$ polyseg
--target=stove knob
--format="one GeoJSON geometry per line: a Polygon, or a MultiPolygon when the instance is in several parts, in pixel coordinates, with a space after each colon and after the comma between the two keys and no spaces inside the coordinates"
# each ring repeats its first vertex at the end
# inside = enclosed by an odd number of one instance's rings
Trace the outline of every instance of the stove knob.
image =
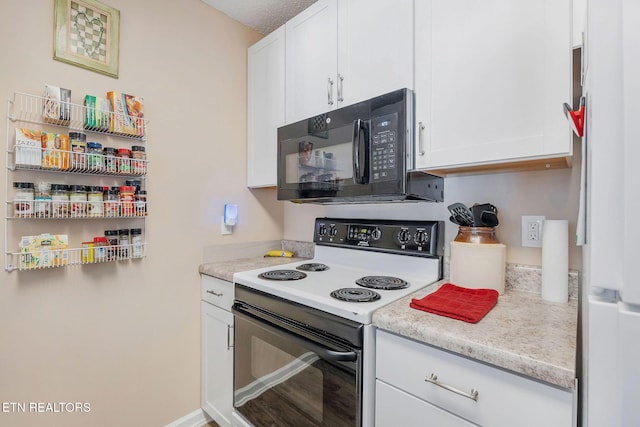
{"type": "Polygon", "coordinates": [[[371,234],[371,238],[374,240],[379,240],[381,237],[382,233],[380,229],[378,228],[377,228],[373,230],[371,234]]]}
{"type": "Polygon", "coordinates": [[[327,234],[327,230],[326,226],[322,224],[322,225],[319,226],[318,233],[319,236],[323,236],[327,234]]]}
{"type": "Polygon", "coordinates": [[[428,234],[426,234],[424,230],[418,230],[414,236],[415,242],[417,245],[422,246],[426,243],[428,242],[428,238],[429,238],[428,234]]]}
{"type": "Polygon", "coordinates": [[[333,225],[330,225],[328,233],[330,237],[333,237],[337,235],[337,230],[336,226],[332,224],[333,225]]]}
{"type": "Polygon", "coordinates": [[[410,234],[408,230],[404,229],[402,229],[398,234],[398,239],[401,244],[405,244],[409,241],[410,237],[410,234]]]}

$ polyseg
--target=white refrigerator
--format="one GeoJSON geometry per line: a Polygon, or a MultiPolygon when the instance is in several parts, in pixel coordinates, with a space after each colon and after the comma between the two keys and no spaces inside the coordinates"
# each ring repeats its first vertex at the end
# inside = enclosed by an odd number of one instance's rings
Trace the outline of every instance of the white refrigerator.
{"type": "Polygon", "coordinates": [[[582,406],[583,426],[640,426],[640,224],[638,220],[640,212],[640,0],[587,0],[587,14],[583,63],[584,91],[586,98],[586,192],[586,244],[583,248],[583,345],[582,406]]]}

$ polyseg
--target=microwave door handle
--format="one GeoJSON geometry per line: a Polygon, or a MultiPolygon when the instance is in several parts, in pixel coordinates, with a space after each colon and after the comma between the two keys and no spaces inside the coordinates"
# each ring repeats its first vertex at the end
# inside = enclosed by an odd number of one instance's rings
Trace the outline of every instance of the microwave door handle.
{"type": "MultiPolygon", "coordinates": [[[[361,139],[360,137],[361,133],[364,129],[364,122],[360,119],[354,120],[353,137],[352,143],[353,147],[353,178],[355,183],[360,184],[366,184],[366,178],[364,169],[362,166],[363,162],[361,162],[360,154],[362,151],[360,150],[361,144],[361,139]]],[[[362,138],[363,144],[367,142],[362,138]]]]}

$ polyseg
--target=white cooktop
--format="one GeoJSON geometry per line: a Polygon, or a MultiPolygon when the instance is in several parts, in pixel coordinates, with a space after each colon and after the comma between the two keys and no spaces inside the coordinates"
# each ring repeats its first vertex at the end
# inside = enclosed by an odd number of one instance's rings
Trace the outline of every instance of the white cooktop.
{"type": "Polygon", "coordinates": [[[233,277],[234,283],[243,285],[342,317],[365,324],[371,323],[373,312],[383,306],[433,283],[439,279],[440,263],[439,259],[330,247],[317,245],[315,249],[315,257],[311,260],[292,263],[235,273],[233,277]],[[368,302],[349,302],[336,299],[330,295],[332,291],[342,288],[361,288],[354,282],[359,278],[376,275],[397,277],[410,283],[407,288],[392,290],[371,289],[381,296],[379,300],[368,302]],[[276,270],[295,270],[297,266],[310,262],[327,264],[330,268],[325,271],[305,271],[306,277],[300,280],[280,281],[258,278],[259,273],[276,270]]]}

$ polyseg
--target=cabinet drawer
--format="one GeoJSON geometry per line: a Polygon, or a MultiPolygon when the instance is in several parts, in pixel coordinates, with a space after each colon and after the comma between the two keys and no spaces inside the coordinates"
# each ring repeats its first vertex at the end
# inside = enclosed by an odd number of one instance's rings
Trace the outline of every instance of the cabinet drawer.
{"type": "Polygon", "coordinates": [[[378,329],[376,343],[376,378],[381,380],[468,420],[482,425],[501,426],[572,426],[572,394],[569,390],[558,388],[497,368],[421,343],[383,331],[378,329]],[[477,391],[477,396],[475,400],[470,397],[477,391]]]}
{"type": "Polygon", "coordinates": [[[201,299],[226,310],[230,312],[234,297],[234,288],[232,283],[230,282],[206,275],[201,275],[201,299]]]}
{"type": "Polygon", "coordinates": [[[428,425],[433,426],[462,427],[469,427],[476,426],[431,404],[378,380],[376,386],[375,427],[423,427],[427,424],[425,420],[428,420],[428,425]]]}

